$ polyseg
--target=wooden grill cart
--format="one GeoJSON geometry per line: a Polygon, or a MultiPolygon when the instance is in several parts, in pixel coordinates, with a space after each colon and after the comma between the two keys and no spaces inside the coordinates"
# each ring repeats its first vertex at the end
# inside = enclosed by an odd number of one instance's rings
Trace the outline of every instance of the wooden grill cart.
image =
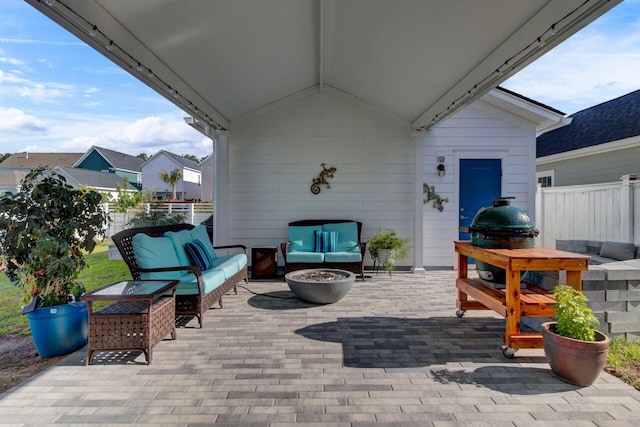
{"type": "Polygon", "coordinates": [[[466,310],[492,310],[505,318],[505,326],[503,355],[511,359],[519,348],[542,348],[542,332],[521,332],[520,327],[521,316],[546,317],[555,316],[553,305],[555,301],[552,292],[533,285],[521,288],[521,272],[526,271],[566,271],[566,284],[580,291],[582,284],[582,271],[587,269],[589,256],[544,248],[514,249],[491,249],[474,246],[468,241],[454,241],[455,250],[458,254],[458,277],[456,281],[457,295],[456,305],[458,309],[457,316],[461,318],[466,310]],[[478,280],[468,277],[468,257],[476,259],[506,270],[506,281],[504,289],[497,289],[478,280]]]}

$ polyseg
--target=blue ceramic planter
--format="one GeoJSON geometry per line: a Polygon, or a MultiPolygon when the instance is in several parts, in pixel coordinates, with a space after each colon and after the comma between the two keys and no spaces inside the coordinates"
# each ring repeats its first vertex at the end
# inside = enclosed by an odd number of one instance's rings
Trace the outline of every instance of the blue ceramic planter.
{"type": "Polygon", "coordinates": [[[36,309],[35,311],[26,314],[29,320],[33,340],[38,354],[43,358],[55,357],[70,353],[82,347],[86,344],[88,336],[88,312],[85,302],[75,302],[67,304],[36,309]]]}

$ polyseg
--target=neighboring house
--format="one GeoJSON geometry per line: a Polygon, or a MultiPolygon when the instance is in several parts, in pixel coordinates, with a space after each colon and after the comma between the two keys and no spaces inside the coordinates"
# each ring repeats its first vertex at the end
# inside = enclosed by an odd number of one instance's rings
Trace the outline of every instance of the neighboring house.
{"type": "Polygon", "coordinates": [[[202,202],[213,202],[215,184],[214,179],[214,175],[215,157],[213,153],[200,162],[199,166],[201,171],[201,194],[200,198],[202,202]]]}
{"type": "Polygon", "coordinates": [[[123,178],[115,174],[95,171],[87,169],[57,166],[52,168],[67,180],[66,182],[75,188],[89,188],[101,193],[110,195],[115,200],[118,196],[117,187],[119,186],[129,192],[139,191],[131,184],[125,189],[125,183],[123,178]]]}
{"type": "Polygon", "coordinates": [[[572,120],[569,125],[541,134],[537,139],[536,177],[545,186],[563,186],[600,183],[619,181],[622,176],[628,174],[640,175],[640,89],[628,94],[578,112],[567,117],[572,120]]]}
{"type": "Polygon", "coordinates": [[[0,197],[10,195],[16,194],[20,190],[21,184],[24,178],[28,173],[28,171],[12,170],[14,171],[8,171],[0,172],[0,197]]]}
{"type": "Polygon", "coordinates": [[[181,174],[180,179],[176,186],[176,197],[180,200],[196,200],[201,198],[201,174],[198,162],[183,157],[164,150],[161,150],[142,164],[143,179],[142,186],[144,190],[148,190],[154,192],[157,198],[169,200],[173,198],[173,187],[169,184],[165,183],[161,178],[161,172],[164,171],[171,173],[174,169],[179,168],[181,174]]]}
{"type": "Polygon", "coordinates": [[[142,171],[141,167],[144,162],[142,158],[100,147],[92,146],[73,166],[77,168],[113,173],[123,178],[127,178],[130,183],[140,191],[142,188],[142,171]]]}
{"type": "Polygon", "coordinates": [[[58,165],[63,166],[72,166],[82,155],[82,153],[37,153],[22,152],[13,154],[0,163],[0,195],[16,194],[19,191],[22,181],[27,174],[38,167],[47,167],[51,168],[58,165]]]}
{"type": "Polygon", "coordinates": [[[65,166],[70,167],[82,157],[83,153],[35,153],[22,152],[18,153],[14,153],[2,162],[0,164],[0,172],[19,170],[28,172],[42,166],[44,167],[65,166]]]}

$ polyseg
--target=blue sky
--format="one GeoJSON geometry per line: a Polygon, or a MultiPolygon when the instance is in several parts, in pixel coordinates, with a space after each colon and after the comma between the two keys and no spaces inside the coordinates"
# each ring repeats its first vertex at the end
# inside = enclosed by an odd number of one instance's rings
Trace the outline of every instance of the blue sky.
{"type": "MultiPolygon", "coordinates": [[[[135,155],[140,153],[153,154],[163,148],[178,154],[193,154],[201,158],[211,152],[212,144],[209,140],[185,124],[183,118],[186,114],[21,0],[0,0],[0,153],[21,151],[40,152],[83,152],[93,144],[135,155]]],[[[625,94],[640,88],[640,0],[627,0],[607,14],[504,83],[504,87],[570,114],[625,94]]]]}
{"type": "Polygon", "coordinates": [[[163,148],[178,154],[193,154],[202,158],[212,151],[212,142],[184,123],[183,117],[187,115],[172,104],[21,0],[0,0],[0,153],[21,151],[40,152],[83,152],[91,146],[96,145],[135,155],[142,153],[153,154],[163,148]]]}
{"type": "Polygon", "coordinates": [[[523,70],[502,84],[506,88],[524,95],[569,114],[576,112],[640,89],[640,0],[626,0],[621,3],[523,70]]]}

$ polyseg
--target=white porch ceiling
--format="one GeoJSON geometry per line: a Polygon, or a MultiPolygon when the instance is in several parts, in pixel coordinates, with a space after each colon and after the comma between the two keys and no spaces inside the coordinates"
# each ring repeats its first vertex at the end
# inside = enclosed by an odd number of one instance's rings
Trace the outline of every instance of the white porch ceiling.
{"type": "Polygon", "coordinates": [[[209,120],[213,127],[231,128],[237,118],[310,88],[321,91],[326,84],[407,121],[415,129],[425,128],[492,88],[620,2],[616,0],[321,0],[66,0],[57,1],[25,0],[192,115],[209,120]],[[100,30],[98,36],[88,35],[93,26],[100,30]],[[111,40],[116,47],[109,52],[105,47],[111,40]]]}

